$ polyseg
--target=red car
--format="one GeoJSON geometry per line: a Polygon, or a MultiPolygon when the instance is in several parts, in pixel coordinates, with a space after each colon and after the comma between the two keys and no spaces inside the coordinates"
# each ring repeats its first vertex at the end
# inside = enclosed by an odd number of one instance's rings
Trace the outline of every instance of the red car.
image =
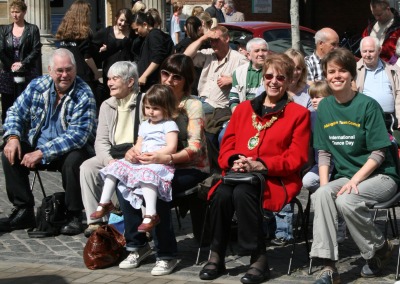
{"type": "MultiPolygon", "coordinates": [[[[247,36],[264,38],[268,43],[270,51],[281,53],[292,47],[291,38],[291,24],[279,22],[247,21],[244,22],[221,23],[223,24],[220,24],[228,28],[231,42],[232,44],[238,39],[243,38],[247,36]]],[[[315,48],[315,43],[314,36],[316,32],[314,30],[300,26],[300,33],[301,49],[305,55],[311,55],[315,48]]]]}

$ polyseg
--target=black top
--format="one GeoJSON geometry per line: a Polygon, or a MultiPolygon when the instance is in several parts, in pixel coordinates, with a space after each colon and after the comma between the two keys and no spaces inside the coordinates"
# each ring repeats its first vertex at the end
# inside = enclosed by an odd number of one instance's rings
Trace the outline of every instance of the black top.
{"type": "Polygon", "coordinates": [[[209,7],[204,11],[208,13],[209,13],[212,18],[216,18],[218,23],[224,23],[225,21],[225,19],[223,13],[221,9],[218,10],[214,5],[213,5],[209,7]]]}
{"type": "MultiPolygon", "coordinates": [[[[161,65],[164,60],[173,52],[174,45],[172,40],[170,36],[159,29],[153,28],[148,34],[145,38],[141,48],[138,63],[138,67],[139,77],[141,76],[152,62],[161,65]]],[[[153,85],[159,81],[159,77],[160,65],[159,68],[156,70],[148,77],[145,85],[141,87],[141,92],[145,92],[153,85]]]]}
{"type": "Polygon", "coordinates": [[[107,74],[109,69],[115,62],[122,61],[134,61],[133,53],[131,51],[132,44],[136,36],[132,29],[129,36],[122,39],[117,39],[114,33],[113,26],[109,26],[106,28],[102,29],[95,34],[93,39],[93,43],[97,52],[98,56],[96,61],[100,61],[103,71],[103,82],[107,82],[107,74]],[[103,44],[107,46],[106,51],[99,53],[99,51],[103,44]]]}
{"type": "Polygon", "coordinates": [[[88,64],[86,63],[85,59],[91,58],[94,53],[93,44],[92,46],[91,37],[81,40],[77,40],[73,41],[69,40],[62,40],[58,43],[58,47],[67,49],[73,53],[76,63],[77,75],[81,78],[88,83],[95,81],[94,79],[94,75],[88,64]]]}

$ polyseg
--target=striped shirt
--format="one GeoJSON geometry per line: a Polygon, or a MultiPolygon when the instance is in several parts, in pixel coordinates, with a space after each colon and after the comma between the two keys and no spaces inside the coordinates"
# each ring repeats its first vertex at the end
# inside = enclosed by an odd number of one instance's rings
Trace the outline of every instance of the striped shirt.
{"type": "Polygon", "coordinates": [[[244,81],[244,84],[240,84],[239,81],[243,81],[243,78],[237,78],[237,71],[234,71],[232,81],[232,87],[229,94],[229,106],[231,109],[238,105],[241,102],[239,94],[240,92],[244,91],[246,95],[246,100],[252,100],[256,95],[257,90],[261,83],[262,79],[262,68],[257,70],[252,67],[252,62],[250,62],[247,71],[246,77],[246,81],[244,81]],[[243,87],[246,90],[242,90],[243,87]]]}
{"type": "Polygon", "coordinates": [[[305,60],[307,67],[308,72],[307,77],[307,81],[320,81],[324,79],[325,78],[322,71],[321,64],[321,59],[314,53],[310,56],[305,57],[305,60]]]}

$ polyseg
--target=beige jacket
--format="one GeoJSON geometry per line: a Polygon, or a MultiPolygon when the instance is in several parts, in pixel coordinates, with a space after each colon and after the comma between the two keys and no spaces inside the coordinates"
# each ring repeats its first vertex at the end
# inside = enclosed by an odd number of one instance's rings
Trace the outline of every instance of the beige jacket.
{"type": "MultiPolygon", "coordinates": [[[[383,64],[393,90],[392,94],[394,98],[395,104],[395,114],[398,121],[400,122],[400,81],[399,74],[400,70],[397,66],[390,65],[383,61],[382,62],[383,64]]],[[[361,58],[357,63],[357,74],[356,85],[359,92],[363,93],[364,88],[364,84],[366,73],[366,66],[361,58]]]]}
{"type": "MultiPolygon", "coordinates": [[[[102,165],[106,165],[113,159],[110,153],[110,149],[112,145],[115,145],[114,136],[118,113],[117,110],[118,109],[117,100],[115,97],[111,97],[102,103],[99,114],[98,126],[96,135],[95,146],[96,157],[104,164],[102,165]]],[[[133,125],[135,125],[135,112],[140,111],[139,117],[142,122],[143,118],[142,112],[140,107],[137,107],[137,94],[133,94],[130,104],[131,112],[131,116],[133,121],[133,125]]]]}

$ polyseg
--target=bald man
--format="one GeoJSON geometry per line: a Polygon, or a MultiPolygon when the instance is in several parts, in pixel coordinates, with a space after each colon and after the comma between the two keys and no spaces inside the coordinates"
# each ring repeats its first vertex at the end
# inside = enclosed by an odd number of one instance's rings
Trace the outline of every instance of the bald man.
{"type": "Polygon", "coordinates": [[[320,81],[324,78],[322,70],[320,63],[324,56],[332,50],[338,47],[339,43],[339,37],[337,33],[333,29],[329,28],[324,28],[320,30],[315,34],[315,40],[316,48],[313,54],[310,56],[305,57],[305,61],[308,69],[307,81],[311,84],[316,81],[320,81]]]}

